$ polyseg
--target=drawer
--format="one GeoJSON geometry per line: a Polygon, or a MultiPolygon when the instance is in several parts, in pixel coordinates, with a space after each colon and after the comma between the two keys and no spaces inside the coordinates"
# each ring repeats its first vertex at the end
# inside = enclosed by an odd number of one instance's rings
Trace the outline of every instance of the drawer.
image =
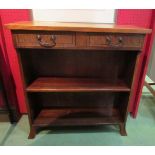
{"type": "Polygon", "coordinates": [[[67,48],[74,47],[75,45],[75,33],[73,32],[55,32],[51,31],[47,32],[48,31],[44,32],[40,31],[35,32],[29,31],[31,32],[20,31],[22,32],[17,31],[19,32],[14,31],[16,32],[13,32],[13,37],[14,43],[16,48],[67,48]]]}
{"type": "Polygon", "coordinates": [[[88,46],[91,47],[106,48],[110,48],[115,49],[113,48],[117,49],[115,48],[128,49],[129,47],[130,51],[132,49],[141,49],[143,46],[144,35],[137,35],[133,34],[135,35],[127,34],[105,34],[89,33],[88,36],[88,46]]]}

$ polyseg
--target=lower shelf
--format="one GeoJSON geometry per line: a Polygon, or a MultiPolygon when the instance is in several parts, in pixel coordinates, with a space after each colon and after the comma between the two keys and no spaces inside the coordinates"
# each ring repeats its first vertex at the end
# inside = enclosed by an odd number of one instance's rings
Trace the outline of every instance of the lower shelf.
{"type": "Polygon", "coordinates": [[[92,125],[111,124],[117,124],[121,122],[121,119],[119,111],[117,109],[113,109],[109,112],[107,109],[87,108],[78,108],[74,109],[72,108],[69,108],[65,109],[43,109],[38,116],[34,121],[33,126],[36,127],[58,126],[85,126],[92,125]]]}

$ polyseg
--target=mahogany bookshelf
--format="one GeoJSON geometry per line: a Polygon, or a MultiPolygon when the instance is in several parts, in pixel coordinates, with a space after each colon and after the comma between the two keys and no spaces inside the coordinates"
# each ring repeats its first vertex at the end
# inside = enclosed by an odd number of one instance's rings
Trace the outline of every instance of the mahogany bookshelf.
{"type": "Polygon", "coordinates": [[[74,23],[38,22],[21,22],[15,23],[7,24],[7,28],[11,29],[15,48],[16,48],[21,69],[21,73],[23,80],[25,96],[25,100],[27,104],[30,127],[30,133],[29,138],[34,138],[38,130],[45,127],[49,128],[56,126],[62,127],[63,126],[93,126],[113,124],[119,126],[121,135],[126,135],[125,125],[128,113],[128,107],[133,90],[134,87],[133,82],[136,75],[136,68],[141,51],[143,47],[144,38],[146,34],[151,32],[151,30],[147,29],[129,26],[128,27],[115,25],[74,23]]]}

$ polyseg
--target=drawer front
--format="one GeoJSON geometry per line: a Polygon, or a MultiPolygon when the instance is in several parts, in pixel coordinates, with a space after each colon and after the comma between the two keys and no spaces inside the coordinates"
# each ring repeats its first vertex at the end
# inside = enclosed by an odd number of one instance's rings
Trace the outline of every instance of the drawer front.
{"type": "Polygon", "coordinates": [[[143,43],[144,37],[143,35],[135,35],[125,34],[127,35],[123,34],[97,34],[91,33],[89,34],[88,35],[88,45],[89,47],[108,48],[117,48],[128,49],[126,48],[133,49],[131,48],[136,49],[141,49],[143,47],[143,43]]]}
{"type": "Polygon", "coordinates": [[[66,48],[75,47],[75,33],[73,32],[21,32],[17,31],[19,32],[14,32],[13,35],[14,43],[16,48],[66,48]]]}

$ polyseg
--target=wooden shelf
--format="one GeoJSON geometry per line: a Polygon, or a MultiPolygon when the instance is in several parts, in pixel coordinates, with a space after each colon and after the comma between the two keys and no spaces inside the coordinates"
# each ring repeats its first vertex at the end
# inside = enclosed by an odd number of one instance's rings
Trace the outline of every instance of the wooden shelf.
{"type": "Polygon", "coordinates": [[[114,83],[106,82],[101,79],[80,78],[59,78],[45,77],[42,77],[38,78],[31,84],[26,88],[27,92],[85,92],[100,91],[119,92],[129,92],[130,90],[130,89],[124,81],[121,81],[121,80],[114,83]]]}
{"type": "Polygon", "coordinates": [[[33,126],[37,127],[56,126],[70,126],[74,125],[78,126],[89,125],[93,125],[110,124],[117,124],[121,122],[121,118],[119,114],[120,114],[118,110],[116,109],[111,109],[111,110],[104,108],[105,109],[99,108],[73,108],[67,108],[63,109],[43,109],[38,116],[34,121],[33,126]]]}

